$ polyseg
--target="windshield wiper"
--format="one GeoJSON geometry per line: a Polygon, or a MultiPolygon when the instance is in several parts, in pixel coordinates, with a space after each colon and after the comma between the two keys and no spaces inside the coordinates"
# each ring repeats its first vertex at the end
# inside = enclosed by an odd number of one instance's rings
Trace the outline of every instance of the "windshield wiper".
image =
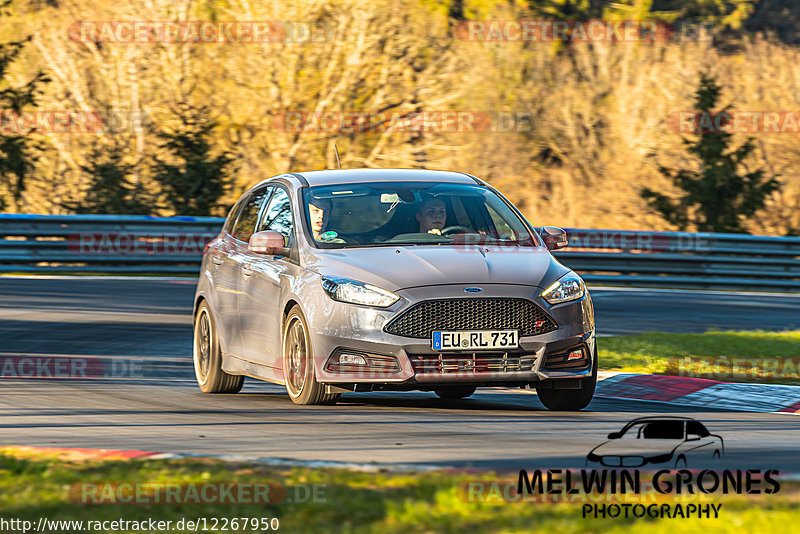
{"type": "Polygon", "coordinates": [[[363,243],[359,244],[355,243],[351,243],[339,248],[369,248],[382,247],[405,246],[428,246],[451,245],[454,243],[450,242],[383,242],[381,243],[363,243]]]}
{"type": "Polygon", "coordinates": [[[429,243],[423,243],[401,242],[385,242],[381,243],[367,243],[356,246],[365,247],[382,247],[403,246],[411,246],[424,245],[429,243]]]}

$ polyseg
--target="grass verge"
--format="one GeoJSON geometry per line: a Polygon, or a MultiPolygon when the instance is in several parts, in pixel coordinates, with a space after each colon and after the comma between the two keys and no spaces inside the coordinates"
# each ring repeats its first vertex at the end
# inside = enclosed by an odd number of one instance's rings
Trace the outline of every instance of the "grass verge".
{"type": "Polygon", "coordinates": [[[784,384],[800,385],[800,331],[773,332],[759,331],[711,331],[704,333],[682,334],[666,333],[655,333],[599,338],[598,343],[601,370],[673,375],[737,382],[766,382],[784,384]]]}
{"type": "MultiPolygon", "coordinates": [[[[229,463],[208,459],[184,460],[73,460],[51,457],[25,457],[8,450],[0,451],[0,519],[20,519],[37,523],[39,519],[97,521],[153,519],[176,522],[183,518],[278,518],[281,532],[415,533],[510,532],[602,532],[615,533],[642,532],[671,534],[711,529],[715,532],[787,532],[800,522],[800,497],[797,486],[785,483],[778,494],[743,497],[711,497],[723,506],[717,519],[582,518],[582,503],[481,502],[468,499],[467,483],[479,481],[516,484],[516,475],[479,472],[372,473],[330,469],[278,468],[229,463]],[[268,483],[285,488],[283,495],[298,502],[276,504],[108,503],[124,483],[199,485],[210,483],[268,483]],[[84,503],[85,495],[92,495],[106,503],[84,503]],[[95,490],[112,484],[115,490],[95,490]]],[[[238,527],[236,532],[260,532],[264,530],[238,527]]],[[[94,532],[127,532],[136,530],[98,530],[94,532]]],[[[219,527],[206,532],[226,532],[219,527]]],[[[63,527],[59,532],[74,531],[63,527]]]]}

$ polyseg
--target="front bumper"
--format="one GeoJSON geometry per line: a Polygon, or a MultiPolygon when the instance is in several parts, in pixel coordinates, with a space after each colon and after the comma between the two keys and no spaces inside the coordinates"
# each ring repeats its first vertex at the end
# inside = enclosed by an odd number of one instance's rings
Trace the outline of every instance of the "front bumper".
{"type": "Polygon", "coordinates": [[[556,330],[544,334],[520,337],[519,349],[504,351],[462,351],[442,352],[431,349],[431,339],[417,339],[389,334],[383,330],[388,322],[413,304],[428,299],[461,297],[465,286],[449,285],[411,289],[396,292],[403,298],[390,308],[381,309],[336,302],[323,295],[325,305],[314,307],[318,310],[317,317],[309,317],[311,339],[316,366],[317,380],[323,384],[340,385],[376,384],[405,386],[399,389],[413,389],[452,384],[491,385],[520,385],[586,377],[592,374],[595,350],[594,314],[590,294],[577,301],[551,306],[537,296],[542,290],[534,286],[486,285],[481,297],[508,297],[529,299],[546,311],[559,326],[556,330]],[[331,365],[331,356],[342,352],[362,354],[366,360],[384,361],[395,360],[397,365],[359,368],[352,366],[331,365]],[[582,365],[559,363],[558,355],[577,347],[582,347],[586,358],[582,365]]]}

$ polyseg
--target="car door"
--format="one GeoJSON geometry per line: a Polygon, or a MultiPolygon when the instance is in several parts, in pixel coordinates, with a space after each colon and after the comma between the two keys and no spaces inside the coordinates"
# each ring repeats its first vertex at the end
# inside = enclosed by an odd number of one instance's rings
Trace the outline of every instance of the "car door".
{"type": "Polygon", "coordinates": [[[229,287],[226,291],[220,291],[224,296],[225,304],[219,309],[220,321],[220,335],[225,341],[225,351],[230,354],[240,356],[243,352],[239,316],[239,301],[242,289],[242,270],[247,256],[249,239],[254,231],[262,209],[271,192],[271,188],[262,187],[253,191],[244,201],[240,212],[235,223],[223,245],[226,251],[225,262],[220,266],[223,270],[226,282],[229,287]]]}
{"type": "MultiPolygon", "coordinates": [[[[242,289],[239,300],[239,314],[245,359],[277,369],[281,368],[281,321],[282,317],[281,298],[281,289],[287,278],[298,275],[299,266],[293,257],[277,256],[248,252],[243,270],[242,289]]],[[[281,186],[275,186],[274,192],[267,206],[264,210],[257,231],[271,230],[281,233],[290,249],[296,252],[294,225],[290,198],[288,191],[281,186]]]]}
{"type": "Polygon", "coordinates": [[[236,226],[238,217],[249,196],[243,198],[232,208],[219,237],[210,243],[206,252],[208,260],[207,268],[213,281],[214,293],[213,297],[215,323],[220,336],[221,350],[226,353],[231,353],[234,346],[240,345],[234,325],[238,311],[239,264],[232,253],[235,249],[234,240],[231,234],[236,226]]]}

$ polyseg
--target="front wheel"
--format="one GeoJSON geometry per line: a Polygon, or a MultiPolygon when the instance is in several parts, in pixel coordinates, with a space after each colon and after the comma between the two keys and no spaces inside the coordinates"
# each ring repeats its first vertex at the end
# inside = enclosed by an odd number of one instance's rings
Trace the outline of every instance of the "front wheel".
{"type": "Polygon", "coordinates": [[[282,341],[283,367],[286,389],[291,399],[295,404],[306,405],[333,404],[338,400],[340,394],[326,394],[324,386],[317,382],[315,375],[313,353],[305,319],[299,307],[295,306],[290,311],[284,324],[282,341]]]}
{"type": "Polygon", "coordinates": [[[218,335],[213,317],[207,303],[203,301],[198,308],[195,318],[193,352],[193,359],[196,378],[200,389],[205,393],[236,393],[241,390],[244,382],[244,376],[227,374],[222,368],[222,358],[219,343],[218,335]]]}
{"type": "Polygon", "coordinates": [[[541,402],[548,410],[555,411],[578,411],[587,407],[593,398],[596,386],[598,362],[596,345],[593,357],[593,368],[591,376],[583,379],[582,388],[578,390],[547,388],[537,389],[537,394],[541,402]]]}

